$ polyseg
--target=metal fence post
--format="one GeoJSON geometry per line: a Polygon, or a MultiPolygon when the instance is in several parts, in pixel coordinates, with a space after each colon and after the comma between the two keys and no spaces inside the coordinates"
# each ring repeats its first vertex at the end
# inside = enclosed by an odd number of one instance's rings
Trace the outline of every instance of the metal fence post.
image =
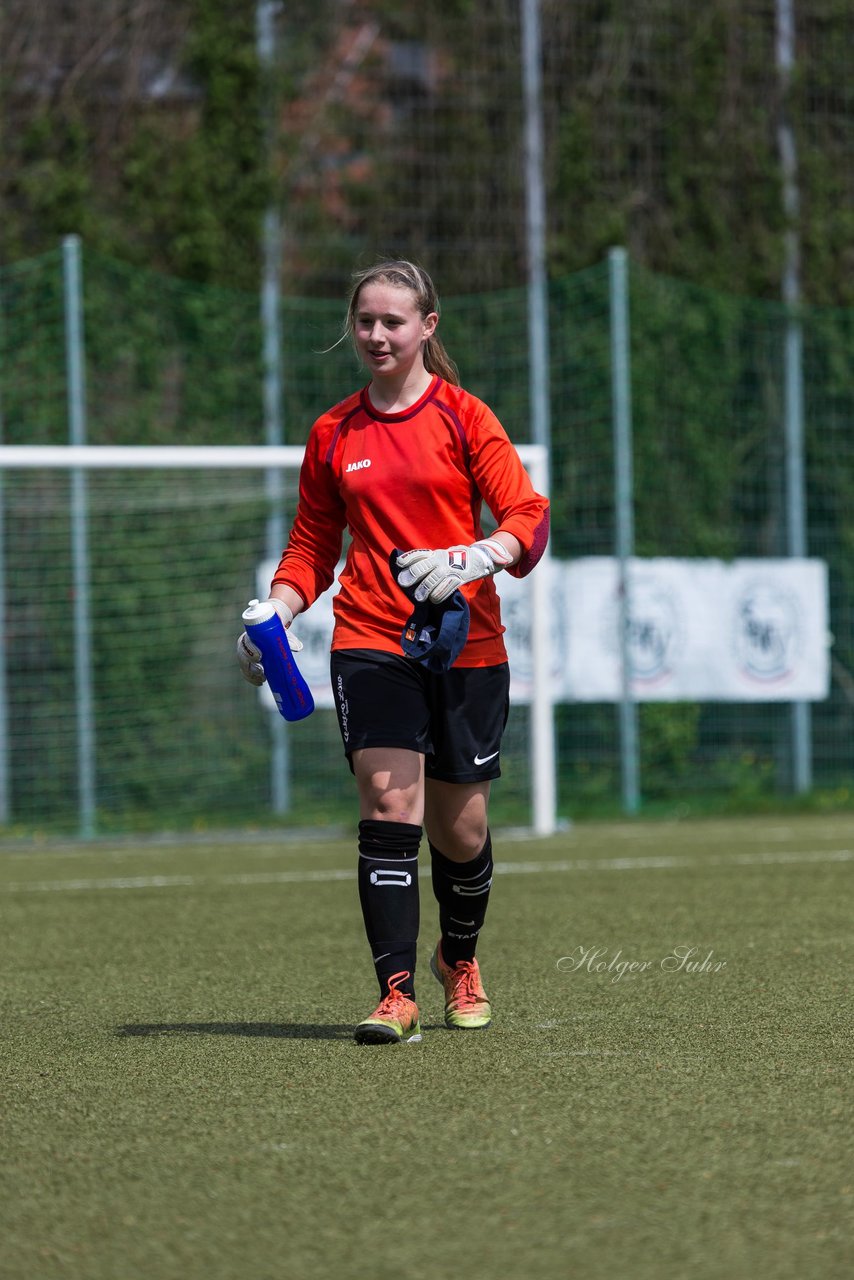
{"type": "Polygon", "coordinates": [[[551,441],[548,295],[546,265],[546,215],[542,110],[541,42],[539,16],[539,0],[522,0],[521,16],[524,102],[525,107],[524,150],[528,284],[529,397],[533,442],[545,447],[549,462],[551,441]]]}
{"type": "MultiPolygon", "coordinates": [[[[266,444],[274,447],[284,444],[282,404],[281,316],[280,301],[281,228],[278,210],[271,201],[264,214],[262,237],[263,260],[260,303],[261,309],[263,356],[263,401],[266,444]]],[[[272,75],[275,66],[276,46],[276,15],[281,6],[278,0],[256,0],[256,48],[264,80],[263,124],[269,151],[273,138],[273,112],[272,75]]],[[[271,739],[270,781],[272,811],[280,816],[290,810],[290,746],[287,723],[274,711],[269,716],[271,739]]],[[[265,493],[268,511],[265,542],[265,555],[268,560],[278,562],[284,545],[283,480],[280,470],[272,468],[265,473],[265,493]]]]}
{"type": "MultiPolygon", "coordinates": [[[[788,102],[795,62],[795,23],[794,0],[776,0],[776,60],[780,92],[778,143],[783,181],[783,209],[786,221],[785,252],[782,291],[788,312],[784,343],[784,419],[787,552],[789,556],[801,558],[807,555],[804,438],[803,346],[802,326],[798,312],[801,299],[800,252],[798,225],[800,210],[796,140],[788,115],[788,102]]],[[[797,795],[810,791],[812,784],[811,705],[804,701],[791,703],[792,785],[797,795]]]]}
{"type": "Polygon", "coordinates": [[[625,249],[616,247],[609,251],[610,336],[614,461],[616,555],[618,563],[618,635],[621,682],[619,716],[622,804],[627,813],[636,813],[639,806],[639,776],[637,707],[632,693],[629,633],[631,621],[630,559],[634,550],[632,422],[630,375],[627,255],[625,249]]]}
{"type": "MultiPolygon", "coordinates": [[[[78,775],[79,833],[82,838],[91,838],[95,829],[95,733],[94,726],[88,535],[88,498],[86,472],[81,468],[73,468],[71,475],[71,524],[73,607],[78,775]]],[[[86,443],[85,349],[84,342],[80,240],[75,234],[63,239],[63,271],[67,396],[70,444],[81,445],[86,443]]]]}

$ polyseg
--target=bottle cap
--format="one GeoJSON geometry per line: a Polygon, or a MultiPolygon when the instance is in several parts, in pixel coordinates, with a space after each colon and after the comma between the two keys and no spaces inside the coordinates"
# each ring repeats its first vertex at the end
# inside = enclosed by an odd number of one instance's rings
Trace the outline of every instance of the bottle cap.
{"type": "Polygon", "coordinates": [[[277,612],[269,600],[262,602],[255,599],[250,601],[247,607],[242,614],[242,621],[246,624],[250,625],[269,621],[272,617],[277,616],[277,612]]]}

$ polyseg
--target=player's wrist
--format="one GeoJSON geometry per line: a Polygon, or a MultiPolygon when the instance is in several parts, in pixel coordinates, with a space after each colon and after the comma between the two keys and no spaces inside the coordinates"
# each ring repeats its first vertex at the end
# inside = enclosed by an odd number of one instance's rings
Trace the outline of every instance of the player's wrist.
{"type": "Polygon", "coordinates": [[[278,597],[272,595],[268,597],[268,603],[272,605],[286,630],[293,622],[295,614],[286,602],[278,597]]]}
{"type": "Polygon", "coordinates": [[[493,574],[500,569],[511,567],[514,562],[514,557],[511,551],[498,539],[494,537],[489,537],[475,542],[472,546],[482,552],[488,560],[491,566],[490,573],[493,574]]]}
{"type": "Polygon", "coordinates": [[[275,606],[284,605],[290,612],[292,620],[305,610],[305,601],[292,587],[284,583],[274,583],[270,589],[268,598],[275,606]]]}

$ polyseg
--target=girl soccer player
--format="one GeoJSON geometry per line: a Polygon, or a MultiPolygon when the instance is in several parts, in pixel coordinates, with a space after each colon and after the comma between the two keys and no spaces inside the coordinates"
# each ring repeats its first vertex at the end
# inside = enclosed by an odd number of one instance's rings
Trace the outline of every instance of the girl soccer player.
{"type": "MultiPolygon", "coordinates": [[[[494,862],[487,815],[491,779],[498,778],[501,739],[509,706],[509,672],[493,575],[500,570],[524,577],[541,558],[548,535],[548,501],[535,492],[512,444],[490,408],[460,387],[457,371],[436,334],[440,304],[427,272],[409,261],[385,261],[355,275],[344,327],[370,377],[369,384],[322,415],[311,430],[300,475],[298,508],[287,546],[274,576],[270,596],[286,627],[332,583],[345,527],[352,536],[334,605],[331,675],[341,734],[360,800],[358,885],[364,923],[380,990],[380,1004],[354,1031],[356,1042],[378,1044],[421,1040],[414,984],[419,923],[418,851],[425,826],[441,934],[431,958],[431,970],[444,988],[446,1026],[467,1031],[487,1027],[492,1015],[474,953],[489,897],[494,862]],[[404,655],[400,638],[415,603],[440,612],[460,593],[469,607],[468,638],[449,670],[404,655]],[[485,539],[480,518],[484,501],[498,524],[485,539]]],[[[237,644],[241,669],[254,684],[264,680],[258,651],[244,635],[237,644]]]]}

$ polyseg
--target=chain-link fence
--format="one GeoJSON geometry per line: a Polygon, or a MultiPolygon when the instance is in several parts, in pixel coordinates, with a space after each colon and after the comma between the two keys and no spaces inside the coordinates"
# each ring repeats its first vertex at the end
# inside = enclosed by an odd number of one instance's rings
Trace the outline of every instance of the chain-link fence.
{"type": "MultiPolygon", "coordinates": [[[[267,726],[231,659],[237,614],[255,585],[255,566],[263,558],[268,499],[261,475],[107,474],[88,480],[98,825],[107,828],[235,821],[270,816],[267,726]]],[[[636,554],[696,558],[779,557],[788,554],[785,347],[791,317],[782,306],[713,292],[632,266],[629,278],[636,554]]],[[[90,444],[263,444],[261,333],[255,296],[183,283],[88,253],[83,258],[86,438],[90,444]]],[[[71,493],[67,474],[2,473],[7,816],[10,826],[75,826],[77,809],[71,493]]],[[[814,788],[845,801],[854,767],[854,364],[854,311],[804,307],[802,312],[807,552],[830,566],[831,695],[813,704],[810,744],[814,788]]],[[[553,282],[550,289],[553,555],[563,560],[612,555],[616,547],[610,277],[605,263],[553,282]]],[[[641,802],[648,807],[764,803],[792,793],[792,723],[787,702],[646,701],[638,707],[641,802]]],[[[70,440],[63,258],[58,252],[0,272],[0,390],[5,444],[63,444],[70,440]]],[[[442,330],[467,387],[493,405],[516,443],[529,443],[525,289],[520,288],[444,299],[442,330]]],[[[339,333],[344,303],[289,299],[284,306],[285,442],[301,445],[315,415],[360,383],[354,356],[346,345],[331,348],[339,333]]],[[[556,706],[560,811],[569,815],[619,809],[621,755],[616,704],[569,700],[556,706]]],[[[319,714],[301,726],[290,819],[323,822],[337,817],[341,764],[334,724],[319,714]]],[[[525,712],[520,706],[497,799],[504,820],[525,821],[529,797],[525,712]]],[[[285,488],[285,517],[293,513],[293,482],[285,488]]]]}

